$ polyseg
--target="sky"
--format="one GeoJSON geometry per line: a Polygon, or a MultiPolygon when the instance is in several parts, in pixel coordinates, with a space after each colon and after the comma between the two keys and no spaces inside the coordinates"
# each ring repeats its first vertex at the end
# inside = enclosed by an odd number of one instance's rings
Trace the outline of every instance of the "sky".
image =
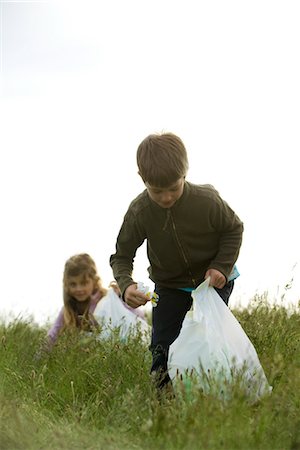
{"type": "MultiPolygon", "coordinates": [[[[197,184],[211,183],[244,222],[245,229],[242,247],[237,264],[240,273],[230,304],[247,306],[252,297],[267,292],[269,300],[286,305],[297,304],[300,297],[300,229],[298,168],[300,108],[300,6],[298,0],[245,0],[178,0],[42,1],[5,1],[0,2],[0,180],[1,200],[0,317],[32,317],[40,324],[53,319],[62,305],[62,279],[64,263],[74,253],[88,252],[95,260],[105,286],[113,279],[109,261],[123,217],[131,200],[145,188],[137,173],[135,154],[139,143],[150,133],[169,131],[179,135],[187,147],[190,166],[187,179],[197,184]]],[[[147,275],[147,263],[144,245],[137,253],[133,278],[153,287],[147,275]]]]}

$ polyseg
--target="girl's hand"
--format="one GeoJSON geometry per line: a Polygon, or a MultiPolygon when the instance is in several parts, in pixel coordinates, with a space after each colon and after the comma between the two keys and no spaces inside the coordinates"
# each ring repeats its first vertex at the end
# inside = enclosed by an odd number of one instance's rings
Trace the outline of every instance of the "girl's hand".
{"type": "Polygon", "coordinates": [[[226,277],[219,271],[215,269],[208,269],[206,273],[204,278],[207,279],[209,276],[210,278],[210,286],[212,286],[221,289],[225,286],[226,282],[226,277]]]}
{"type": "Polygon", "coordinates": [[[127,287],[125,291],[124,297],[125,301],[130,307],[135,308],[140,307],[138,306],[144,305],[150,300],[147,296],[137,289],[137,285],[136,283],[127,287]]]}
{"type": "Polygon", "coordinates": [[[109,285],[109,287],[112,287],[115,293],[120,297],[121,297],[121,292],[119,287],[116,281],[111,281],[109,285]]]}

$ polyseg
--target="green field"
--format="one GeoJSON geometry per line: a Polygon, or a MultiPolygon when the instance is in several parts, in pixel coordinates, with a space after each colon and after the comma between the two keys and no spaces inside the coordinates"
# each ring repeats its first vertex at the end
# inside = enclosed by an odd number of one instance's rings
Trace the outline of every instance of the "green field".
{"type": "Polygon", "coordinates": [[[151,357],[146,345],[141,343],[138,337],[131,337],[127,343],[120,342],[117,335],[108,341],[98,341],[92,336],[63,336],[50,353],[38,354],[47,329],[27,320],[18,319],[0,326],[0,449],[6,450],[21,449],[31,450],[44,449],[148,449],[211,449],[300,450],[300,319],[299,310],[289,311],[279,306],[270,306],[263,298],[255,298],[247,309],[234,312],[256,349],[269,382],[273,387],[272,394],[256,403],[251,402],[237,387],[232,389],[231,399],[225,403],[210,395],[205,395],[195,387],[187,395],[181,394],[172,399],[165,398],[158,400],[149,376],[151,357]]]}

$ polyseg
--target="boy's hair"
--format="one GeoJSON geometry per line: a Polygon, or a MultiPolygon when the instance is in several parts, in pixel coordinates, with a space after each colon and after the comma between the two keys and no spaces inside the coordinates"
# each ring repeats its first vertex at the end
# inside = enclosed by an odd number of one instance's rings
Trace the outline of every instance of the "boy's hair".
{"type": "Polygon", "coordinates": [[[185,177],[188,169],[188,159],[186,149],[181,139],[172,133],[163,133],[159,134],[152,134],[146,137],[140,144],[137,151],[137,163],[140,175],[144,182],[156,187],[167,187],[174,183],[182,177],[185,177]]]}
{"type": "MultiPolygon", "coordinates": [[[[64,321],[65,327],[77,327],[77,313],[74,309],[74,299],[70,296],[68,283],[70,277],[82,276],[84,279],[89,278],[93,280],[95,288],[94,287],[94,292],[99,291],[101,299],[108,291],[102,286],[102,282],[97,272],[96,264],[89,254],[78,254],[71,257],[66,261],[63,276],[63,290],[64,312],[64,321]]],[[[88,305],[84,314],[84,318],[88,321],[88,305]]]]}

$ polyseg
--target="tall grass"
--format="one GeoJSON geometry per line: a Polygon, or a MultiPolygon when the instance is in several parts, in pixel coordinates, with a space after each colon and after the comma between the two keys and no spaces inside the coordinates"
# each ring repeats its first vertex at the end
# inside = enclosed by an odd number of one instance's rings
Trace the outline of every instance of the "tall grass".
{"type": "Polygon", "coordinates": [[[269,306],[263,298],[255,298],[249,308],[234,312],[256,349],[268,379],[273,388],[272,394],[253,404],[236,386],[229,401],[225,403],[210,395],[205,395],[194,387],[188,395],[178,395],[172,399],[164,398],[159,401],[150,379],[149,372],[151,356],[146,344],[138,337],[131,336],[127,342],[121,342],[117,334],[107,341],[99,341],[92,336],[78,335],[67,335],[61,337],[50,353],[38,353],[47,330],[29,321],[16,320],[7,325],[0,325],[0,449],[125,449],[243,449],[248,450],[287,449],[300,450],[300,317],[297,311],[290,313],[281,306],[269,306]]]}

